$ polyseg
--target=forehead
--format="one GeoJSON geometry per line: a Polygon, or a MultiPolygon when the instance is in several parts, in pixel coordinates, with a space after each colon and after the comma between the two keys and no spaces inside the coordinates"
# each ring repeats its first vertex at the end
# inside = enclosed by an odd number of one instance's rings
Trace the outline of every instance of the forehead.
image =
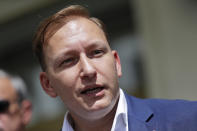
{"type": "Polygon", "coordinates": [[[12,100],[16,98],[16,93],[15,89],[14,89],[12,84],[10,80],[8,78],[0,77],[0,99],[12,100]]]}
{"type": "Polygon", "coordinates": [[[102,29],[97,25],[93,22],[86,18],[81,17],[77,17],[73,19],[72,19],[69,21],[56,32],[49,40],[49,45],[55,43],[56,43],[57,39],[59,41],[63,40],[67,43],[69,43],[70,39],[73,43],[74,39],[76,41],[85,41],[93,39],[101,39],[106,40],[105,34],[104,33],[102,29]]]}
{"type": "Polygon", "coordinates": [[[52,63],[55,58],[61,54],[63,54],[69,50],[76,50],[81,51],[84,49],[90,49],[88,48],[96,44],[98,46],[105,46],[110,49],[108,42],[105,35],[103,31],[97,24],[86,18],[80,17],[76,17],[78,18],[73,19],[68,22],[62,27],[51,37],[46,45],[43,50],[44,50],[45,60],[47,64],[52,63]]]}

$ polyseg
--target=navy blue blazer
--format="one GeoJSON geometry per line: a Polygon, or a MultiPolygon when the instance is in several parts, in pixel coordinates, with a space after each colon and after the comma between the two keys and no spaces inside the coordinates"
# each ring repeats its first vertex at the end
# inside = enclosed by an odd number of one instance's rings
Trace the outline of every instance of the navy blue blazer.
{"type": "Polygon", "coordinates": [[[172,100],[152,99],[141,99],[130,96],[125,93],[125,95],[128,107],[128,121],[129,131],[197,131],[197,102],[193,101],[179,100],[172,100]]]}

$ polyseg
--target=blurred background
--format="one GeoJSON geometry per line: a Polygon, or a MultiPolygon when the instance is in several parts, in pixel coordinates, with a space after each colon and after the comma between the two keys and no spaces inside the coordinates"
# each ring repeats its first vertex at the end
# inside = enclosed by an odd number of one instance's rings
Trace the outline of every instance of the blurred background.
{"type": "Polygon", "coordinates": [[[123,71],[123,76],[120,80],[120,87],[127,91],[128,93],[141,98],[154,98],[177,99],[197,100],[197,58],[197,25],[197,1],[195,0],[147,0],[60,0],[0,0],[0,67],[14,73],[21,75],[25,80],[28,86],[29,96],[34,105],[33,112],[33,119],[28,127],[28,131],[44,131],[42,130],[52,131],[59,130],[62,125],[64,114],[66,110],[59,98],[53,99],[46,95],[41,88],[39,81],[39,73],[41,70],[35,57],[32,52],[32,41],[33,35],[40,21],[50,15],[70,4],[80,4],[86,6],[90,11],[92,16],[98,17],[106,24],[112,48],[118,50],[121,60],[123,71]]]}

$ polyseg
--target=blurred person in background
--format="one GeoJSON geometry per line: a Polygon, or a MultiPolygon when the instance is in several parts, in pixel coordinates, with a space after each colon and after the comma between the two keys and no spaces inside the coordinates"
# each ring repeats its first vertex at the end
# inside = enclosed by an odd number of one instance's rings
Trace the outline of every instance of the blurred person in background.
{"type": "Polygon", "coordinates": [[[0,131],[25,131],[26,127],[26,126],[30,121],[32,114],[32,105],[30,101],[28,100],[27,99],[27,93],[26,86],[24,82],[20,77],[9,74],[3,70],[0,69],[0,131]]]}
{"type": "Polygon", "coordinates": [[[51,97],[55,97],[59,96],[68,109],[63,121],[62,131],[127,131],[197,131],[197,102],[193,102],[184,100],[172,100],[150,99],[142,99],[136,98],[127,94],[120,88],[119,89],[118,78],[122,76],[120,60],[117,51],[111,49],[103,23],[96,18],[90,17],[87,9],[79,5],[72,5],[61,10],[43,21],[40,25],[36,33],[33,45],[33,49],[40,62],[43,71],[40,74],[40,79],[43,90],[51,97]]]}

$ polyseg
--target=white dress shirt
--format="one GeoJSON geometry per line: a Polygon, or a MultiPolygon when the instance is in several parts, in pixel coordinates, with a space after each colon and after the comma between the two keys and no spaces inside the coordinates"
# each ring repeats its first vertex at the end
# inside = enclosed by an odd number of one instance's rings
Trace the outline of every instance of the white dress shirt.
{"type": "MultiPolygon", "coordinates": [[[[120,91],[120,96],[116,112],[113,123],[111,130],[112,131],[128,131],[128,121],[127,108],[127,104],[125,96],[121,88],[120,91]]],[[[65,115],[63,124],[62,131],[74,131],[68,120],[68,111],[65,115]]]]}

